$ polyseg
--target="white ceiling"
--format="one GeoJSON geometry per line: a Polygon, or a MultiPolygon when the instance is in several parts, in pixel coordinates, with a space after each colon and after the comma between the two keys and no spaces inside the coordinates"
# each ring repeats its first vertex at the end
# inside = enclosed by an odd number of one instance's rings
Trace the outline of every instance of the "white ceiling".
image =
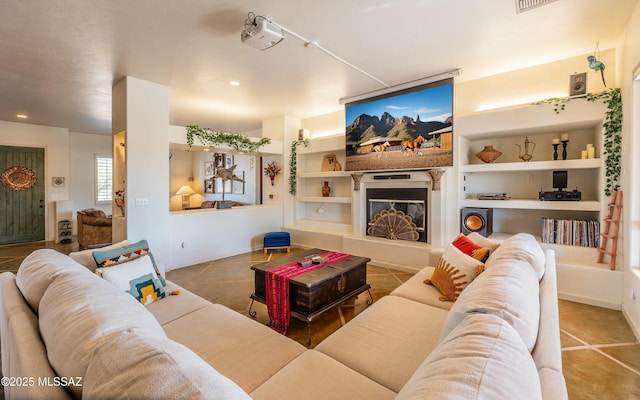
{"type": "Polygon", "coordinates": [[[263,52],[242,44],[239,39],[248,12],[271,16],[275,22],[319,44],[391,86],[455,68],[462,68],[461,82],[592,52],[597,42],[601,51],[615,46],[639,0],[560,0],[517,15],[514,0],[325,0],[321,1],[253,0],[0,0],[0,120],[17,121],[16,113],[28,114],[27,123],[64,127],[77,132],[110,134],[111,130],[111,89],[113,80],[126,75],[170,86],[171,125],[197,124],[219,130],[242,132],[260,128],[262,120],[276,116],[308,117],[341,109],[338,99],[383,88],[381,84],[290,36],[274,47],[263,52]],[[231,79],[242,83],[238,87],[228,85],[231,79]]]}

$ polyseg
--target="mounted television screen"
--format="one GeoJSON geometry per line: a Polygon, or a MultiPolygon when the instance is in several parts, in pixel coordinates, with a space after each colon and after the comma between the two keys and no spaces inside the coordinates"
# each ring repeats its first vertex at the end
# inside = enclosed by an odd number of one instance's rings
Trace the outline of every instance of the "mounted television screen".
{"type": "Polygon", "coordinates": [[[346,104],[346,171],[370,171],[426,169],[453,165],[453,78],[346,104]]]}

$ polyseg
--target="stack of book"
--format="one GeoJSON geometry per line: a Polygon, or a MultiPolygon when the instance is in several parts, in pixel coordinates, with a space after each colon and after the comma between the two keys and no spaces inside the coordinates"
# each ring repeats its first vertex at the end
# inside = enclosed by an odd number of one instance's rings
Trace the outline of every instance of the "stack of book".
{"type": "Polygon", "coordinates": [[[548,243],[588,247],[599,247],[600,227],[599,221],[593,220],[568,220],[560,219],[542,218],[541,226],[542,228],[542,243],[548,243]]]}

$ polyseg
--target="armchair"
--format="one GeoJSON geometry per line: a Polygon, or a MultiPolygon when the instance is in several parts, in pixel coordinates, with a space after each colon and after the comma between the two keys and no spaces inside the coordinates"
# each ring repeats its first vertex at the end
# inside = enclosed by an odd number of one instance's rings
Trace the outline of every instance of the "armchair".
{"type": "Polygon", "coordinates": [[[78,241],[80,250],[87,249],[89,246],[101,244],[110,244],[112,241],[112,221],[111,217],[107,217],[103,211],[94,209],[86,209],[78,212],[77,213],[78,241]]]}

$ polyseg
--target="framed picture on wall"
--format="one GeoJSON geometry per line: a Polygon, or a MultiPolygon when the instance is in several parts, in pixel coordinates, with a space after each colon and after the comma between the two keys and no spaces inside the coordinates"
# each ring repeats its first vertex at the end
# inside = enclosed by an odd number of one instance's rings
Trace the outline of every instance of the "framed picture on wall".
{"type": "Polygon", "coordinates": [[[209,178],[211,179],[205,179],[204,182],[204,193],[214,193],[214,187],[215,179],[213,178],[209,178]]]}
{"type": "Polygon", "coordinates": [[[229,155],[225,155],[225,159],[224,167],[227,168],[231,168],[234,164],[234,155],[230,154],[229,155]]]}
{"type": "MultiPolygon", "coordinates": [[[[245,183],[243,182],[233,180],[232,183],[232,193],[235,194],[244,194],[245,187],[244,189],[244,187],[245,183]]],[[[235,173],[235,175],[242,179],[244,181],[245,176],[245,172],[244,171],[240,171],[235,173]]]]}
{"type": "Polygon", "coordinates": [[[214,168],[223,167],[224,167],[225,155],[221,153],[214,153],[213,160],[214,158],[214,168]]]}
{"type": "Polygon", "coordinates": [[[204,175],[207,176],[213,176],[215,171],[214,168],[214,162],[205,162],[204,165],[204,175]]]}
{"type": "Polygon", "coordinates": [[[229,180],[225,182],[223,182],[221,178],[214,178],[215,183],[213,184],[215,193],[222,193],[223,191],[223,183],[224,185],[224,193],[226,194],[230,194],[231,192],[231,181],[229,180]]]}

